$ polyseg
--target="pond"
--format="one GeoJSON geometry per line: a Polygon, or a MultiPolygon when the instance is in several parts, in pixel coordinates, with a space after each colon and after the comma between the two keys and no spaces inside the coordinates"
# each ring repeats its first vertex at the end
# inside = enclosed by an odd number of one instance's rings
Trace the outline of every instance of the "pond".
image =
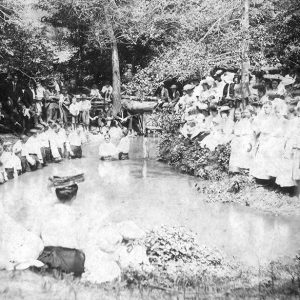
{"type": "Polygon", "coordinates": [[[208,246],[215,246],[251,266],[257,266],[283,255],[294,255],[300,247],[300,222],[299,218],[274,216],[236,205],[208,204],[203,201],[205,196],[198,193],[194,187],[196,178],[178,173],[166,165],[155,160],[157,139],[153,138],[148,140],[148,159],[144,159],[143,138],[133,138],[130,153],[131,160],[125,161],[99,161],[98,156],[98,143],[96,139],[84,147],[84,157],[79,160],[67,160],[59,164],[54,164],[33,173],[27,173],[15,180],[0,186],[0,198],[7,212],[17,221],[28,227],[40,209],[47,209],[55,200],[54,190],[48,187],[48,177],[66,172],[75,172],[81,170],[85,173],[85,181],[80,183],[77,198],[72,205],[78,211],[92,220],[100,220],[104,223],[132,220],[141,227],[147,229],[162,225],[179,226],[185,226],[198,233],[200,242],[208,246]]]}

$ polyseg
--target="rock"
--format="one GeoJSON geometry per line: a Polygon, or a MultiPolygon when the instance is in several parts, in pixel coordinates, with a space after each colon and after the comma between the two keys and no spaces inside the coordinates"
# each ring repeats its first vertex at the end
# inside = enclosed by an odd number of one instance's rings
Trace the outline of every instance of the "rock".
{"type": "Polygon", "coordinates": [[[146,254],[146,248],[143,246],[137,245],[132,248],[124,246],[121,246],[118,250],[115,255],[115,258],[118,263],[122,269],[124,269],[130,267],[134,268],[136,270],[152,271],[152,268],[148,258],[146,254]]]}
{"type": "Polygon", "coordinates": [[[130,221],[123,221],[125,222],[118,223],[116,226],[117,229],[122,236],[124,240],[134,240],[144,238],[146,234],[143,230],[138,227],[134,222],[130,221]]]}
{"type": "Polygon", "coordinates": [[[82,280],[85,281],[98,284],[112,281],[120,278],[121,274],[121,270],[117,263],[113,260],[111,256],[103,252],[96,249],[89,249],[86,253],[85,268],[85,272],[82,276],[82,280]]]}

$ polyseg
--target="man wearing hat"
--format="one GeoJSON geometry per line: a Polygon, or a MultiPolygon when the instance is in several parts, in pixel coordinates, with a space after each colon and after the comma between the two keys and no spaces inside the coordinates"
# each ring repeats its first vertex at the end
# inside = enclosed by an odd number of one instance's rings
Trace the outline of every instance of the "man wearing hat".
{"type": "Polygon", "coordinates": [[[26,143],[26,148],[31,159],[31,161],[29,161],[31,171],[36,171],[34,170],[38,169],[42,168],[43,160],[42,154],[41,151],[41,146],[40,142],[38,138],[38,130],[36,129],[31,129],[30,132],[31,136],[28,139],[26,143]]]}
{"type": "Polygon", "coordinates": [[[60,96],[59,97],[59,103],[60,119],[63,120],[64,124],[66,124],[68,120],[67,118],[68,114],[68,108],[70,104],[70,96],[69,96],[66,88],[64,87],[62,87],[60,96]]]}
{"type": "Polygon", "coordinates": [[[59,99],[59,96],[55,90],[55,85],[52,81],[51,84],[50,82],[45,90],[44,95],[46,108],[47,120],[48,121],[51,119],[55,121],[58,117],[58,113],[59,107],[58,103],[59,99]]]}

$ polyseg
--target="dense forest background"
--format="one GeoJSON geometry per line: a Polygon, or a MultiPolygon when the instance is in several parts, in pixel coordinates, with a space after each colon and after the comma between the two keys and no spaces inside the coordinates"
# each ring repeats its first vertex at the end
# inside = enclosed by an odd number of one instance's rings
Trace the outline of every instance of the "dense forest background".
{"type": "Polygon", "coordinates": [[[66,79],[75,79],[81,84],[101,83],[105,80],[121,81],[128,90],[150,92],[162,81],[172,80],[183,81],[206,75],[212,68],[221,67],[235,69],[240,69],[246,50],[251,69],[259,70],[267,66],[281,64],[283,72],[298,72],[300,61],[300,4],[298,0],[145,0],[27,0],[0,0],[0,66],[3,73],[16,71],[29,79],[46,78],[58,73],[63,74],[66,79]],[[24,17],[24,12],[29,6],[33,15],[38,15],[39,22],[35,22],[28,14],[24,17]],[[127,64],[132,64],[133,79],[125,74],[127,64]],[[245,1],[250,10],[245,12],[245,1]]]}

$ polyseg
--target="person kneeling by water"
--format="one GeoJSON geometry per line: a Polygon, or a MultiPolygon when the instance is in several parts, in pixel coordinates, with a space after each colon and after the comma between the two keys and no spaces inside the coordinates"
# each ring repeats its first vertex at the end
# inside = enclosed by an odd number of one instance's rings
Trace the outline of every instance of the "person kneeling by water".
{"type": "Polygon", "coordinates": [[[82,139],[81,132],[80,128],[77,128],[76,131],[72,131],[69,135],[67,139],[66,146],[67,152],[69,152],[71,156],[71,158],[81,158],[82,156],[82,139]]]}
{"type": "Polygon", "coordinates": [[[104,137],[104,142],[101,143],[99,147],[99,155],[101,160],[110,160],[117,159],[118,151],[118,150],[111,141],[110,135],[107,132],[104,137]]]}
{"type": "Polygon", "coordinates": [[[129,159],[129,158],[130,140],[128,136],[128,132],[127,128],[124,128],[123,131],[123,137],[122,137],[118,146],[119,158],[119,160],[125,160],[129,159]]]}
{"type": "Polygon", "coordinates": [[[4,177],[8,179],[9,180],[18,177],[21,173],[22,168],[21,165],[21,160],[17,157],[13,151],[12,144],[11,142],[5,142],[3,145],[3,150],[4,150],[0,158],[0,160],[3,165],[4,170],[5,172],[4,177]]]}

